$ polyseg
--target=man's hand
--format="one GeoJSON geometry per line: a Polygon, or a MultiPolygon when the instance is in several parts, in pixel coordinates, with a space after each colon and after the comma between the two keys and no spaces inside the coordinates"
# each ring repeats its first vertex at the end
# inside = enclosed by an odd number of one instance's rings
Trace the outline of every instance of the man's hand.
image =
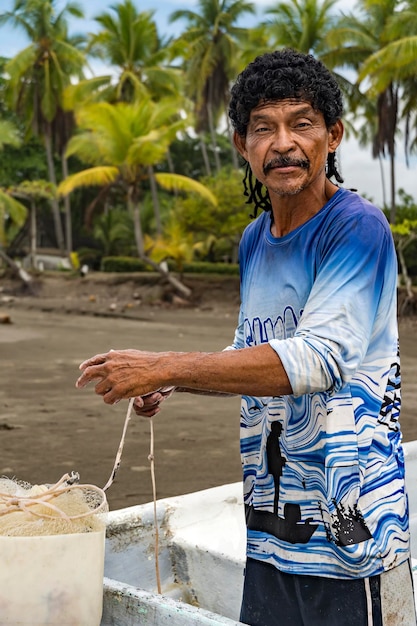
{"type": "Polygon", "coordinates": [[[97,394],[102,396],[104,401],[108,404],[113,404],[123,399],[127,399],[141,396],[142,400],[137,402],[136,409],[142,409],[146,405],[145,413],[149,416],[149,411],[152,405],[158,404],[164,397],[164,393],[160,391],[166,383],[163,377],[163,368],[159,362],[160,353],[147,352],[128,349],[130,350],[112,350],[104,354],[99,354],[83,362],[79,367],[82,372],[76,383],[76,387],[81,388],[96,380],[95,390],[97,394]],[[160,394],[154,398],[155,393],[160,394]],[[144,402],[143,397],[148,397],[144,402]],[[138,406],[143,401],[142,407],[138,406]]]}
{"type": "Polygon", "coordinates": [[[133,409],[137,415],[150,418],[160,412],[160,403],[171,396],[175,392],[175,387],[166,387],[154,392],[141,396],[136,397],[133,404],[133,409]]]}
{"type": "Polygon", "coordinates": [[[80,366],[82,373],[76,384],[77,388],[85,387],[89,382],[96,381],[95,390],[107,404],[114,404],[120,400],[141,397],[136,403],[136,412],[149,415],[156,410],[161,400],[165,399],[164,390],[168,388],[194,393],[225,396],[232,395],[271,396],[293,394],[288,377],[277,354],[268,343],[242,349],[208,353],[204,352],[148,352],[136,350],[112,350],[104,354],[97,355],[83,362],[80,366]]]}

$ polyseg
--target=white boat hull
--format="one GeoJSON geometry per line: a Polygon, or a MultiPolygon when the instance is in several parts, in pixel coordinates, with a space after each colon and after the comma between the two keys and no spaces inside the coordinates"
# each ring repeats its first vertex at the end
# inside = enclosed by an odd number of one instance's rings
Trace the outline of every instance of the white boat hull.
{"type": "MultiPolygon", "coordinates": [[[[154,515],[153,502],[110,512],[107,532],[102,626],[233,626],[238,624],[243,578],[246,534],[241,483],[234,483],[215,488],[157,501],[159,562],[162,596],[156,592],[154,515]]],[[[404,445],[406,457],[406,480],[410,503],[411,548],[417,589],[417,440],[404,445]]]]}

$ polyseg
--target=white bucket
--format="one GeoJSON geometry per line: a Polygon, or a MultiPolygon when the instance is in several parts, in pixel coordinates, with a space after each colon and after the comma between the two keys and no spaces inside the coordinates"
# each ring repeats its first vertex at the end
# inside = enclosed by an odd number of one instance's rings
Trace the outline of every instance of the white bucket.
{"type": "Polygon", "coordinates": [[[6,626],[48,626],[99,626],[101,620],[103,603],[103,585],[105,529],[97,532],[93,532],[46,536],[14,537],[0,536],[0,626],[6,626]]]}

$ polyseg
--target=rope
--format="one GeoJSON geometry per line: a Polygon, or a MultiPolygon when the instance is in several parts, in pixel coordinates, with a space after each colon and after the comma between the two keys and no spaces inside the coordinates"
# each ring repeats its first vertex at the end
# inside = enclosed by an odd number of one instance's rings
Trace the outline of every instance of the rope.
{"type": "Polygon", "coordinates": [[[155,539],[155,568],[158,594],[162,594],[159,565],[159,531],[156,504],[156,481],[155,474],[154,451],[154,431],[153,418],[150,418],[150,452],[148,459],[150,462],[151,475],[153,494],[153,509],[154,517],[155,539]]]}
{"type": "Polygon", "coordinates": [[[74,473],[70,474],[64,474],[56,484],[37,494],[19,495],[0,492],[0,503],[4,508],[0,508],[0,517],[14,511],[24,511],[34,516],[49,519],[56,519],[57,515],[62,518],[68,521],[88,517],[100,511],[108,505],[104,491],[95,485],[87,485],[72,484],[79,478],[78,474],[74,473]],[[101,503],[95,508],[83,513],[74,515],[68,515],[58,507],[51,503],[51,500],[63,494],[73,490],[79,490],[83,491],[87,490],[95,492],[101,497],[101,503]],[[40,513],[30,508],[36,505],[42,505],[54,512],[56,515],[49,515],[46,513],[40,513]]]}
{"type": "Polygon", "coordinates": [[[106,491],[113,483],[121,463],[121,459],[124,446],[125,440],[128,424],[131,418],[131,414],[133,406],[134,398],[130,398],[123,428],[122,435],[119,445],[114,464],[111,474],[106,484],[103,488],[103,491],[106,491]]]}
{"type": "MultiPolygon", "coordinates": [[[[155,473],[154,450],[154,426],[153,419],[150,417],[150,452],[148,456],[150,463],[151,476],[153,496],[153,508],[155,535],[155,565],[157,588],[159,594],[162,594],[161,587],[159,560],[159,530],[157,517],[156,498],[156,482],[155,473]]],[[[131,418],[131,414],[134,402],[134,398],[130,398],[124,424],[121,438],[112,471],[109,479],[103,489],[104,492],[112,485],[121,463],[121,459],[125,441],[128,425],[131,418]]]]}

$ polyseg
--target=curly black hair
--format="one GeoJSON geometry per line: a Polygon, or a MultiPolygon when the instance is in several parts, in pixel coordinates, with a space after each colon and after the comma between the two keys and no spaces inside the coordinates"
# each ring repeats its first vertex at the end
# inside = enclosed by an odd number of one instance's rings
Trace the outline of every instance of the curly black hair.
{"type": "MultiPolygon", "coordinates": [[[[309,102],[314,109],[322,113],[328,129],[343,116],[343,101],[341,91],[335,78],[322,62],[309,54],[305,54],[289,49],[283,49],[259,56],[241,72],[231,90],[231,96],[228,113],[234,129],[240,136],[245,137],[252,109],[261,104],[286,99],[294,99],[309,102]]],[[[268,193],[253,176],[248,163],[244,180],[245,194],[248,198],[247,203],[255,202],[255,216],[258,209],[270,210],[271,206],[268,193]]],[[[344,182],[336,167],[336,155],[329,152],[326,174],[328,178],[334,177],[338,183],[344,182]]]]}

